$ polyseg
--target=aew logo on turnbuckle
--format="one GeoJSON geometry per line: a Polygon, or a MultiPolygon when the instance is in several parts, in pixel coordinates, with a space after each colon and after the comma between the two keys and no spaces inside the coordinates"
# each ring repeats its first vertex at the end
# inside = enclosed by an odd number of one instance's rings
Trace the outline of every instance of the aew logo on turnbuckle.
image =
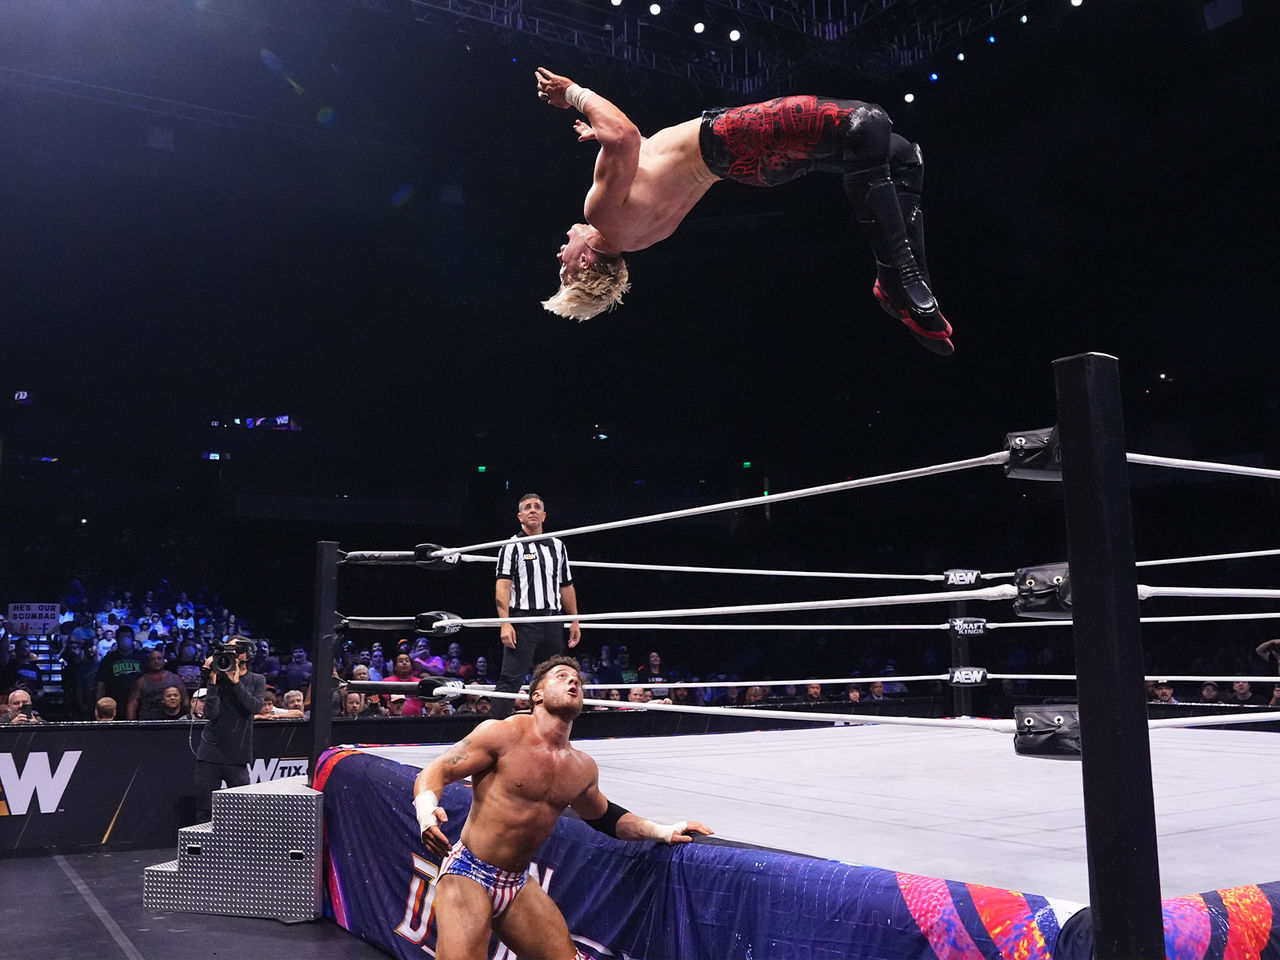
{"type": "Polygon", "coordinates": [[[21,816],[31,812],[31,800],[35,797],[39,814],[51,814],[61,812],[59,806],[66,788],[83,751],[65,751],[56,767],[51,768],[48,752],[29,753],[20,773],[12,753],[0,753],[0,816],[21,816]]]}
{"type": "MultiPolygon", "coordinates": [[[[439,873],[439,865],[416,854],[412,854],[412,872],[403,919],[394,930],[395,934],[414,945],[419,945],[426,956],[434,958],[436,954],[434,946],[426,943],[429,933],[434,937],[432,927],[434,894],[439,873]]],[[[624,952],[615,953],[603,945],[583,936],[571,934],[580,956],[588,958],[615,958],[619,960],[636,960],[624,952]]],[[[542,870],[537,863],[530,863],[528,870],[529,881],[537,884],[548,894],[555,869],[542,870]]],[[[516,960],[516,955],[499,941],[496,948],[489,960],[516,960]]]]}
{"type": "Polygon", "coordinates": [[[945,586],[973,586],[977,584],[980,576],[980,571],[967,569],[954,568],[944,571],[945,581],[945,586]]]}
{"type": "Polygon", "coordinates": [[[949,667],[950,685],[955,686],[985,686],[987,681],[987,670],[983,667],[949,667]]]}

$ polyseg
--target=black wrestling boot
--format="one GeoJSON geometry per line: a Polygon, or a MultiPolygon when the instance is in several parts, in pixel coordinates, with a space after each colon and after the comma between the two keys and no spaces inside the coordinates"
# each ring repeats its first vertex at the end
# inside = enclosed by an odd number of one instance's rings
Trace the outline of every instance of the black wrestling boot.
{"type": "MultiPolygon", "coordinates": [[[[870,181],[856,174],[845,174],[844,179],[845,190],[875,255],[877,266],[877,279],[873,293],[886,312],[902,321],[922,346],[941,355],[951,355],[955,347],[948,338],[952,331],[942,314],[930,289],[926,275],[914,255],[908,229],[894,184],[887,178],[870,181]]],[[[920,248],[923,254],[923,218],[917,204],[913,226],[917,229],[920,248]]]]}

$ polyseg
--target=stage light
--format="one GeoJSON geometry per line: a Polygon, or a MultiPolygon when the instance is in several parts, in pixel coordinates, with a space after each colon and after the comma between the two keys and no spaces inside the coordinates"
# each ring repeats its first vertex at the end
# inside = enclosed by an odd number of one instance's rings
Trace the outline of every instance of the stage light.
{"type": "Polygon", "coordinates": [[[649,11],[651,15],[656,16],[660,15],[662,11],[661,5],[657,3],[652,3],[649,7],[649,11]]]}
{"type": "Polygon", "coordinates": [[[741,33],[737,28],[730,30],[729,34],[729,38],[731,42],[738,42],[741,38],[741,33]]]}
{"type": "Polygon", "coordinates": [[[622,0],[611,0],[611,5],[615,7],[621,6],[622,0]]]}
{"type": "Polygon", "coordinates": [[[987,42],[990,44],[994,44],[996,41],[996,37],[993,35],[989,35],[987,38],[987,42]]]}
{"type": "Polygon", "coordinates": [[[1081,7],[1083,0],[1070,0],[1071,6],[1076,7],[1081,7]]]}
{"type": "Polygon", "coordinates": [[[934,72],[929,75],[930,82],[937,82],[939,78],[939,74],[934,72]]]}
{"type": "Polygon", "coordinates": [[[962,52],[957,54],[956,60],[961,62],[965,60],[965,54],[962,52]]]}
{"type": "Polygon", "coordinates": [[[705,24],[700,21],[694,24],[693,28],[694,34],[702,34],[705,30],[705,24]]]}
{"type": "Polygon", "coordinates": [[[1019,19],[1021,24],[1026,24],[1029,22],[1029,18],[1027,14],[1023,14],[1019,19]]]}
{"type": "Polygon", "coordinates": [[[914,102],[915,96],[913,93],[907,93],[903,98],[906,103],[910,103],[914,102]]]}

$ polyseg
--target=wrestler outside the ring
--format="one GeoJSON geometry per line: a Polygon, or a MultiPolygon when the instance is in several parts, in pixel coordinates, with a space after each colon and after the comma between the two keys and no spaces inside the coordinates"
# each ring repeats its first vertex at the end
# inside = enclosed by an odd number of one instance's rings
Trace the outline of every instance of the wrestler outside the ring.
{"type": "Polygon", "coordinates": [[[658,840],[670,844],[691,842],[693,834],[708,835],[713,831],[695,820],[662,825],[630,813],[608,800],[599,788],[596,761],[570,744],[571,727],[583,708],[583,690],[577,660],[559,655],[537,665],[530,679],[532,713],[484,722],[425,767],[414,782],[414,803],[425,847],[443,860],[433,903],[437,926],[436,957],[440,960],[483,960],[491,932],[523,960],[573,960],[579,955],[560,910],[537,883],[526,883],[528,865],[567,807],[572,807],[591,827],[626,841],[658,840]],[[458,843],[451,848],[439,825],[448,819],[438,800],[445,786],[471,776],[474,797],[458,843]]]}

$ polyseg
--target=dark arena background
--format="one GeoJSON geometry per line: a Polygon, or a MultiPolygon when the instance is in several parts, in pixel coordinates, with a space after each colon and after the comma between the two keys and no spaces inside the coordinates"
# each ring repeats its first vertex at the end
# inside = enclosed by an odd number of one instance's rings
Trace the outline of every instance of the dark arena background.
{"type": "MultiPolygon", "coordinates": [[[[243,631],[281,657],[326,647],[338,617],[318,612],[317,543],[383,551],[487,543],[514,535],[520,494],[543,495],[551,532],[957,462],[1001,451],[1009,434],[1058,424],[1055,361],[1091,352],[1117,358],[1125,451],[1241,468],[1216,472],[1129,468],[1135,559],[1219,558],[1185,567],[1138,568],[1138,582],[1222,589],[1212,602],[1145,597],[1138,673],[1173,678],[1177,704],[1149,703],[1152,720],[1205,714],[1200,681],[1252,677],[1258,715],[1272,708],[1277,658],[1256,651],[1279,635],[1280,411],[1273,332],[1280,293],[1275,186],[1280,130],[1274,57],[1280,5],[1264,0],[666,0],[0,0],[0,606],[7,682],[27,603],[94,615],[130,593],[136,618],[148,593],[161,621],[183,593],[204,609],[211,636],[243,631]],[[809,176],[773,190],[718,183],[667,241],[628,256],[633,288],[619,309],[580,323],[546,313],[566,228],[578,221],[598,150],[534,94],[541,65],[613,100],[646,135],[710,109],[801,92],[876,102],[924,153],[929,271],[957,349],[947,359],[924,351],[872,298],[875,264],[835,176],[809,176]]],[[[850,838],[889,807],[905,811],[885,847],[721,834],[686,867],[674,853],[601,850],[581,822],[563,818],[543,857],[599,897],[568,918],[592,957],[1087,956],[1108,919],[1090,915],[1078,764],[974,755],[972,776],[929,755],[993,733],[867,727],[601,709],[582,715],[577,739],[646,738],[600,766],[639,806],[686,808],[700,765],[760,819],[820,822],[850,838]],[[1042,809],[1046,782],[1071,800],[1070,840],[1009,849],[1010,874],[984,862],[1022,829],[975,797],[987,786],[1042,809]],[[991,834],[951,862],[931,855],[929,794],[951,792],[991,834]],[[751,808],[777,781],[752,763],[777,745],[734,739],[800,727],[816,751],[777,798],[751,808]],[[893,918],[887,934],[832,891],[857,885],[893,918]],[[753,856],[785,887],[732,886],[753,856]],[[863,737],[862,762],[820,740],[840,731],[863,737]],[[865,779],[923,780],[902,795],[876,793],[865,779]],[[710,919],[692,905],[734,894],[740,905],[710,919]],[[758,915],[820,916],[822,923],[771,926],[758,915]],[[820,881],[826,900],[804,903],[794,891],[820,881]],[[621,913],[605,894],[649,906],[621,913]]],[[[404,773],[471,729],[474,717],[282,721],[259,736],[255,783],[304,774],[324,791],[323,917],[307,925],[143,907],[143,868],[170,858],[192,816],[190,722],[124,721],[105,731],[91,724],[62,648],[72,620],[33,637],[44,729],[0,727],[0,942],[31,956],[205,957],[304,949],[316,957],[435,956],[421,908],[437,868],[418,842],[404,773]],[[75,904],[59,941],[9,894],[28,886],[75,904]],[[63,805],[27,772],[73,754],[63,805]],[[322,753],[329,744],[434,744],[405,755],[322,753]],[[403,877],[363,866],[363,845],[403,861],[403,877]],[[377,810],[375,826],[354,822],[337,793],[377,810]]],[[[881,717],[1013,719],[1013,707],[1086,700],[1081,640],[1068,629],[992,630],[964,648],[974,664],[1009,679],[958,692],[945,678],[958,653],[948,616],[1015,620],[1010,608],[874,606],[874,598],[942,586],[579,567],[573,573],[583,614],[865,597],[866,609],[769,614],[795,632],[584,628],[579,655],[626,647],[633,668],[658,651],[668,681],[766,687],[758,714],[799,709],[806,680],[827,680],[820,712],[852,715],[846,684],[909,676],[881,717]]],[[[1063,486],[984,468],[567,537],[571,561],[912,575],[1015,570],[1068,559],[1063,486]]],[[[1243,723],[1201,735],[1202,765],[1252,799],[1194,857],[1239,869],[1208,871],[1161,859],[1167,956],[1280,958],[1280,871],[1251,858],[1275,843],[1273,723],[1243,723]]],[[[467,562],[454,567],[346,566],[332,584],[335,615],[494,617],[491,568],[467,562]]],[[[1172,817],[1188,837],[1211,805],[1167,786],[1155,771],[1163,858],[1172,817]]],[[[391,649],[401,634],[337,629],[340,679],[375,641],[391,649]]],[[[503,652],[493,625],[450,636],[496,671],[503,652]]],[[[1151,734],[1156,759],[1190,764],[1180,728],[1151,734]]],[[[446,799],[459,827],[471,799],[454,786],[446,799]]]]}

